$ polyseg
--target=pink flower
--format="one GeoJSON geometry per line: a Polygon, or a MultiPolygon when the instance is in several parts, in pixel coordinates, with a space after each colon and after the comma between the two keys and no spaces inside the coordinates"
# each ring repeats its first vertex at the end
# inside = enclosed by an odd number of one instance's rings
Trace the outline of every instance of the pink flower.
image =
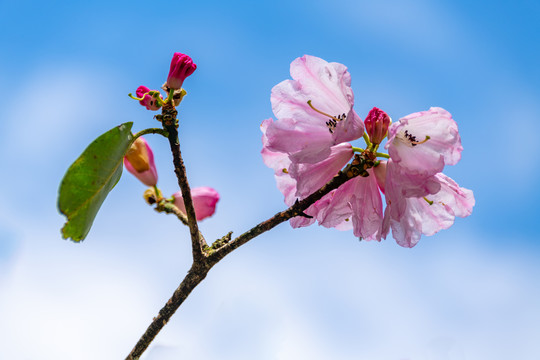
{"type": "MultiPolygon", "coordinates": [[[[213,215],[215,211],[216,205],[220,197],[217,191],[212,188],[208,187],[198,187],[191,190],[191,194],[195,211],[196,217],[198,221],[202,220],[213,215]]],[[[184,202],[181,192],[176,192],[178,193],[173,194],[175,206],[183,212],[186,213],[184,202]]]]}
{"type": "Polygon", "coordinates": [[[176,52],[173,56],[170,67],[170,71],[167,80],[166,85],[171,89],[181,89],[183,84],[184,80],[196,70],[197,66],[188,55],[176,52]]]}
{"type": "Polygon", "coordinates": [[[306,55],[291,62],[290,70],[293,80],[286,80],[275,86],[272,90],[271,99],[273,111],[278,120],[269,124],[266,133],[268,140],[268,150],[287,153],[293,162],[308,163],[315,163],[323,160],[329,156],[331,152],[330,148],[335,145],[360,138],[363,134],[363,123],[353,109],[354,95],[350,87],[351,77],[344,65],[337,63],[329,63],[319,58],[306,55]]]}
{"type": "MultiPolygon", "coordinates": [[[[138,98],[142,98],[143,99],[139,101],[141,105],[145,106],[148,110],[152,110],[154,111],[159,110],[161,106],[159,102],[151,95],[149,93],[151,90],[147,87],[142,85],[137,88],[136,93],[136,94],[138,98]]],[[[162,99],[161,95],[158,96],[162,99]]]]}
{"type": "Polygon", "coordinates": [[[292,80],[286,80],[272,88],[271,103],[277,120],[267,119],[261,124],[263,147],[262,154],[265,164],[273,169],[278,188],[284,195],[286,204],[290,206],[313,193],[333,178],[353,157],[354,151],[363,152],[376,156],[377,146],[388,135],[389,161],[382,161],[368,172],[368,177],[355,177],[318,200],[304,212],[306,216],[297,216],[289,221],[293,227],[309,226],[317,221],[320,225],[344,230],[352,228],[354,235],[363,239],[379,241],[387,236],[391,228],[393,236],[401,246],[410,247],[415,245],[422,234],[431,235],[452,225],[456,216],[463,217],[471,214],[474,201],[472,191],[459,187],[452,179],[441,173],[445,165],[457,164],[461,156],[462,147],[456,123],[445,109],[437,108],[408,115],[391,125],[390,117],[382,110],[373,107],[366,118],[365,127],[370,140],[365,151],[348,143],[363,136],[363,123],[353,110],[354,98],[350,85],[352,80],[345,66],[307,55],[292,61],[291,66],[292,80]],[[381,192],[385,194],[386,208],[383,213],[381,192]]]}
{"type": "Polygon", "coordinates": [[[386,165],[385,193],[387,206],[385,210],[382,232],[385,238],[391,227],[393,236],[398,244],[405,247],[412,247],[416,245],[422,234],[430,236],[443,229],[449,228],[454,222],[455,217],[466,217],[471,214],[475,201],[472,191],[458,186],[452,179],[441,173],[434,174],[430,180],[437,185],[432,192],[419,190],[420,194],[416,196],[406,196],[406,192],[400,182],[400,178],[403,173],[403,169],[391,160],[386,165]]]}
{"type": "Polygon", "coordinates": [[[434,107],[427,111],[414,113],[400,119],[398,123],[392,124],[389,129],[388,140],[386,147],[392,160],[410,173],[426,176],[430,176],[442,171],[445,165],[453,165],[460,161],[462,148],[457,126],[450,113],[441,108],[434,107]]]}
{"type": "Polygon", "coordinates": [[[148,186],[155,186],[157,183],[158,177],[153,154],[151,149],[146,140],[139,136],[133,143],[124,158],[124,164],[127,170],[140,180],[144,184],[148,186]]]}

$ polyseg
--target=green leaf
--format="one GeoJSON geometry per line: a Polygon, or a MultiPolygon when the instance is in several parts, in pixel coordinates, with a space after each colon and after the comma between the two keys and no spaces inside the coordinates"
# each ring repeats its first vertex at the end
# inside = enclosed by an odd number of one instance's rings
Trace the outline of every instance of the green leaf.
{"type": "Polygon", "coordinates": [[[106,132],[93,141],[70,167],[64,177],[59,188],[58,207],[59,211],[68,218],[62,230],[63,239],[69,238],[77,242],[84,240],[90,229],[97,213],[106,197],[120,179],[123,168],[123,158],[133,140],[133,136],[131,132],[132,122],[127,122],[106,132]]]}

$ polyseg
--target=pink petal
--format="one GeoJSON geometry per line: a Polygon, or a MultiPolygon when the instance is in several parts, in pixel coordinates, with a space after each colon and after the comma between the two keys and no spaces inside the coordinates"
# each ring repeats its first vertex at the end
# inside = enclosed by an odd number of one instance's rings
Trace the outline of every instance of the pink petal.
{"type": "Polygon", "coordinates": [[[319,215],[319,221],[321,225],[328,227],[334,227],[345,220],[351,221],[355,236],[359,237],[366,240],[375,240],[380,241],[383,216],[382,201],[375,176],[370,168],[368,177],[356,177],[350,180],[336,190],[335,194],[328,206],[319,215]]]}
{"type": "Polygon", "coordinates": [[[290,176],[297,181],[297,196],[302,199],[310,195],[332,179],[347,163],[352,158],[353,154],[352,146],[348,143],[344,143],[331,147],[329,156],[325,159],[315,164],[300,164],[293,162],[289,168],[290,176]]]}

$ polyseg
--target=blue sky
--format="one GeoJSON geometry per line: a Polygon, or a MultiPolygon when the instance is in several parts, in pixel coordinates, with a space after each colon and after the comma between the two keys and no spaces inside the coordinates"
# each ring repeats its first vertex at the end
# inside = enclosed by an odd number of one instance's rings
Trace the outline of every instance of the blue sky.
{"type": "MultiPolygon", "coordinates": [[[[537,212],[540,165],[537,158],[540,106],[540,5],[532,1],[499,2],[475,1],[329,1],[225,2],[103,2],[81,3],[24,1],[0,3],[0,117],[3,201],[0,205],[0,315],[1,359],[116,359],[126,355],[190,266],[189,232],[170,217],[154,213],[140,198],[145,187],[126,172],[105,203],[86,241],[78,245],[61,239],[59,230],[64,220],[56,211],[57,187],[67,167],[94,138],[121,122],[134,121],[134,130],[157,126],[150,113],[126,96],[142,84],[156,89],[165,81],[171,56],[176,50],[191,55],[199,69],[185,83],[188,93],[180,110],[181,144],[192,186],[212,186],[222,194],[216,215],[200,224],[207,238],[214,239],[231,230],[238,234],[285,208],[271,172],[262,162],[259,123],[272,115],[269,98],[271,87],[288,77],[289,63],[305,53],[347,65],[352,76],[356,111],[363,117],[374,105],[383,109],[394,119],[437,105],[450,111],[459,125],[464,150],[461,162],[444,170],[461,185],[474,191],[477,203],[470,218],[458,219],[452,228],[422,240],[414,249],[401,249],[391,238],[381,243],[358,242],[351,233],[315,226],[295,230],[285,224],[244,246],[217,266],[173,318],[147,354],[147,359],[191,358],[196,359],[353,359],[386,360],[537,359],[540,317],[537,212]]],[[[178,191],[166,143],[156,136],[147,138],[155,152],[161,188],[167,195],[178,191]]]]}

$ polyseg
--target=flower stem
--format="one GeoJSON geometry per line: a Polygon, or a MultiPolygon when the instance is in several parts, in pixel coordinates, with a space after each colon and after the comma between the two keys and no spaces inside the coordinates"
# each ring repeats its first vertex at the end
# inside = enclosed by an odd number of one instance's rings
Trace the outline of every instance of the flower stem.
{"type": "Polygon", "coordinates": [[[165,137],[168,137],[168,132],[165,130],[161,128],[149,128],[140,131],[135,134],[134,133],[133,140],[134,140],[141,136],[148,134],[159,134],[165,137]]]}
{"type": "Polygon", "coordinates": [[[174,92],[174,89],[169,89],[168,97],[164,100],[164,103],[168,103],[172,101],[174,92]]]}
{"type": "Polygon", "coordinates": [[[366,132],[364,132],[363,135],[363,139],[364,139],[366,143],[366,147],[369,148],[373,145],[372,144],[366,132]]]}
{"type": "Polygon", "coordinates": [[[388,154],[382,153],[381,153],[378,152],[374,154],[378,157],[384,157],[382,158],[390,159],[390,156],[388,154]]]}
{"type": "Polygon", "coordinates": [[[352,147],[353,152],[363,153],[365,150],[361,148],[356,147],[352,147]]]}

